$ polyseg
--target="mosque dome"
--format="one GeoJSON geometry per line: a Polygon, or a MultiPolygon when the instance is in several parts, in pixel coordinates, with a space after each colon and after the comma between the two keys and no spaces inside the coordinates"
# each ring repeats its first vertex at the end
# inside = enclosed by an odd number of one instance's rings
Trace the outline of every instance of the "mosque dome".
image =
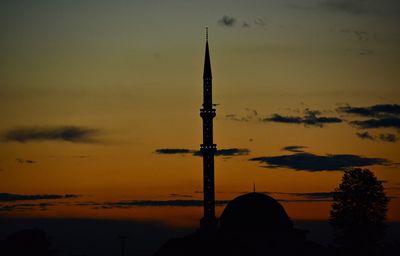
{"type": "Polygon", "coordinates": [[[293,231],[293,224],[281,204],[270,196],[260,193],[253,192],[242,195],[230,201],[224,210],[220,218],[220,226],[223,231],[238,232],[288,232],[293,231]]]}

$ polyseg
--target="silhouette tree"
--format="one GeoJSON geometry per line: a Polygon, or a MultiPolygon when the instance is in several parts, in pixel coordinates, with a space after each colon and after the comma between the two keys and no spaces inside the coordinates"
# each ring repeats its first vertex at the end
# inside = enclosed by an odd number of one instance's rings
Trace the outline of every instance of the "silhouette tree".
{"type": "Polygon", "coordinates": [[[383,238],[386,225],[384,222],[386,218],[387,206],[389,199],[385,194],[383,185],[370,170],[366,169],[354,168],[345,171],[340,185],[335,191],[333,199],[332,209],[330,213],[330,223],[333,227],[335,232],[335,239],[337,243],[344,251],[354,255],[372,255],[376,253],[377,243],[383,238]]]}

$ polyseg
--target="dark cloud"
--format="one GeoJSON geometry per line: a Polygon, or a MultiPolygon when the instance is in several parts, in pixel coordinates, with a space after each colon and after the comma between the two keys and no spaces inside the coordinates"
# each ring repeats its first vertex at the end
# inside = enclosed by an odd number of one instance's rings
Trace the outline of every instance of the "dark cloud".
{"type": "Polygon", "coordinates": [[[24,164],[24,163],[28,164],[32,164],[37,163],[37,161],[31,160],[25,160],[20,158],[16,158],[16,162],[21,163],[19,164],[24,164]]]}
{"type": "Polygon", "coordinates": [[[262,167],[271,168],[285,168],[292,169],[298,171],[308,171],[312,172],[325,171],[340,171],[352,167],[358,167],[374,165],[385,165],[390,164],[388,160],[380,158],[370,158],[356,155],[344,154],[318,155],[313,154],[309,153],[296,153],[298,154],[288,155],[275,156],[265,157],[267,156],[252,158],[248,160],[252,161],[256,161],[267,165],[262,167]]]}
{"type": "Polygon", "coordinates": [[[375,137],[373,136],[368,132],[357,132],[356,134],[358,137],[362,139],[375,140],[375,137]]]}
{"type": "Polygon", "coordinates": [[[331,202],[332,200],[333,199],[321,198],[314,198],[310,199],[279,199],[276,201],[289,203],[294,202],[305,202],[309,203],[318,202],[331,202]]]}
{"type": "Polygon", "coordinates": [[[157,154],[187,154],[194,153],[194,151],[189,149],[177,148],[162,148],[160,149],[156,149],[155,152],[157,154]]]}
{"type": "Polygon", "coordinates": [[[62,195],[54,194],[34,195],[24,195],[14,194],[4,193],[0,193],[0,202],[7,202],[22,201],[41,200],[46,200],[74,198],[78,198],[79,196],[80,195],[70,194],[66,194],[62,195]]]}
{"type": "Polygon", "coordinates": [[[393,142],[391,143],[397,142],[399,138],[398,137],[396,134],[389,133],[385,134],[379,134],[379,136],[376,136],[372,135],[368,132],[357,132],[356,134],[359,138],[364,139],[372,140],[375,141],[378,139],[385,142],[393,142]]]}
{"type": "MultiPolygon", "coordinates": [[[[104,209],[119,208],[142,207],[189,207],[187,206],[202,207],[203,205],[203,200],[128,200],[126,201],[105,202],[101,203],[90,202],[86,203],[88,204],[80,203],[78,204],[81,205],[94,206],[95,209],[104,209]]],[[[215,203],[217,206],[226,204],[230,201],[226,200],[216,200],[215,203]]]]}
{"type": "Polygon", "coordinates": [[[249,149],[231,148],[227,149],[223,149],[217,150],[216,154],[214,155],[219,156],[235,156],[248,155],[250,151],[249,149]]]}
{"type": "Polygon", "coordinates": [[[398,141],[398,137],[394,134],[393,134],[387,133],[389,134],[381,134],[379,135],[379,139],[386,142],[393,142],[393,143],[397,141],[398,141]]]}
{"type": "Polygon", "coordinates": [[[337,111],[349,114],[351,114],[368,117],[388,117],[392,116],[392,117],[400,115],[400,105],[396,104],[377,104],[379,105],[375,105],[366,107],[353,107],[349,105],[342,107],[337,108],[337,111]]]}
{"type": "Polygon", "coordinates": [[[352,14],[367,14],[371,13],[375,11],[368,6],[368,1],[366,0],[326,0],[319,3],[319,7],[329,10],[334,11],[342,12],[352,14]]]}
{"type": "Polygon", "coordinates": [[[99,132],[98,130],[89,128],[74,126],[62,126],[58,127],[30,127],[18,128],[7,131],[3,134],[3,140],[8,141],[14,141],[24,143],[30,141],[42,141],[46,140],[59,141],[65,141],[77,143],[91,143],[96,142],[95,137],[99,132]]]}
{"type": "Polygon", "coordinates": [[[263,121],[268,122],[273,122],[288,123],[292,123],[299,124],[303,123],[303,119],[300,117],[288,116],[284,116],[274,113],[271,117],[267,118],[264,118],[263,121]]]}
{"type": "Polygon", "coordinates": [[[384,128],[393,128],[400,129],[400,118],[394,117],[389,117],[385,118],[377,118],[365,120],[361,120],[351,121],[350,124],[362,129],[384,128]]]}
{"type": "Polygon", "coordinates": [[[295,116],[283,116],[279,114],[274,114],[270,117],[262,119],[263,122],[276,122],[281,123],[298,124],[302,124],[307,127],[308,126],[312,126],[323,127],[323,125],[333,123],[340,123],[343,121],[342,120],[336,117],[320,117],[320,111],[315,111],[307,109],[305,110],[305,114],[303,117],[295,116]]]}
{"type": "Polygon", "coordinates": [[[52,204],[45,203],[42,203],[38,204],[22,204],[4,205],[0,205],[0,212],[21,211],[43,210],[47,210],[49,206],[52,206],[52,204]]]}
{"type": "Polygon", "coordinates": [[[292,196],[299,197],[303,197],[307,199],[332,199],[336,192],[310,192],[302,193],[276,192],[271,192],[268,194],[280,194],[292,196]]]}
{"type": "Polygon", "coordinates": [[[298,196],[307,197],[305,198],[314,199],[321,199],[323,198],[328,199],[332,199],[337,192],[312,192],[308,193],[293,193],[293,195],[298,196]]]}
{"type": "Polygon", "coordinates": [[[364,120],[358,120],[352,121],[349,123],[361,129],[384,128],[393,128],[400,129],[400,105],[396,104],[380,104],[366,107],[353,107],[349,105],[342,107],[337,108],[336,110],[343,113],[356,115],[363,117],[370,117],[370,119],[364,120]]]}
{"type": "Polygon", "coordinates": [[[281,150],[284,151],[294,152],[297,153],[304,152],[304,150],[303,149],[308,147],[304,146],[301,146],[295,145],[293,146],[287,146],[282,148],[281,150]]]}
{"type": "MultiPolygon", "coordinates": [[[[257,191],[257,193],[265,194],[273,196],[277,201],[282,202],[327,202],[332,201],[333,195],[338,192],[308,192],[304,193],[300,192],[281,192],[261,191],[257,191]],[[289,196],[289,198],[281,199],[283,198],[276,198],[280,196],[281,195],[289,196]]],[[[240,192],[240,194],[244,194],[254,192],[252,191],[242,191],[244,192],[240,192]]]]}
{"type": "MultiPolygon", "coordinates": [[[[125,209],[133,207],[203,207],[203,200],[195,200],[197,199],[189,200],[180,200],[129,200],[125,201],[103,202],[78,202],[73,205],[80,206],[88,206],[94,209],[111,209],[118,208],[125,209]]],[[[320,202],[331,201],[330,197],[326,195],[312,195],[312,193],[307,193],[310,195],[304,195],[304,198],[284,199],[277,199],[278,201],[283,202],[320,202]]],[[[216,206],[223,206],[227,204],[231,200],[216,200],[215,202],[216,206]]],[[[300,196],[301,192],[297,194],[300,196]]]]}
{"type": "MultiPolygon", "coordinates": [[[[200,156],[202,155],[201,151],[188,149],[176,148],[164,148],[160,149],[156,149],[155,152],[157,154],[178,154],[182,155],[186,154],[190,154],[194,156],[200,156]]],[[[228,157],[235,156],[248,155],[250,151],[249,149],[243,148],[229,148],[227,149],[220,149],[216,151],[215,156],[230,156],[228,157]]]]}
{"type": "MultiPolygon", "coordinates": [[[[235,156],[248,155],[250,151],[249,149],[230,148],[229,148],[227,149],[218,149],[215,154],[215,156],[229,156],[227,157],[235,156]]],[[[193,155],[197,156],[201,156],[202,155],[201,151],[196,151],[193,155]]]]}
{"type": "Polygon", "coordinates": [[[223,26],[230,27],[234,26],[236,22],[236,18],[225,15],[219,20],[218,19],[218,23],[223,26]]]}
{"type": "Polygon", "coordinates": [[[400,3],[396,0],[383,0],[379,1],[369,0],[324,0],[320,1],[296,1],[288,6],[296,9],[315,10],[323,10],[329,12],[342,13],[352,15],[398,15],[400,10],[400,3]]]}

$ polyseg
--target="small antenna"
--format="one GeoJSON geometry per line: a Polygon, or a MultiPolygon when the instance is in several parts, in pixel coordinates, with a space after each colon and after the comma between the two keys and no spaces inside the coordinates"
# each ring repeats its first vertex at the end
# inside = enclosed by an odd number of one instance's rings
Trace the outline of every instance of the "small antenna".
{"type": "Polygon", "coordinates": [[[127,238],[127,236],[120,235],[119,238],[121,241],[121,256],[125,256],[125,241],[127,238]]]}
{"type": "Polygon", "coordinates": [[[208,41],[208,27],[206,27],[206,41],[208,41]]]}

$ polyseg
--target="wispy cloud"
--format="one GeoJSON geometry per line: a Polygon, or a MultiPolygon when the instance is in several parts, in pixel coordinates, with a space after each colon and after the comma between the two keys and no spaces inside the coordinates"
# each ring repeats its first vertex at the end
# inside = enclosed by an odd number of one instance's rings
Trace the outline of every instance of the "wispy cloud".
{"type": "Polygon", "coordinates": [[[304,149],[308,147],[304,146],[292,145],[294,146],[286,146],[281,149],[283,151],[295,152],[296,153],[304,152],[303,148],[304,149]]]}
{"type": "Polygon", "coordinates": [[[315,111],[307,109],[305,111],[305,115],[301,117],[302,116],[286,116],[275,113],[269,117],[261,119],[264,122],[275,122],[279,123],[296,124],[302,124],[307,127],[308,126],[312,126],[323,127],[325,124],[340,123],[342,122],[342,119],[335,117],[328,117],[320,116],[321,112],[319,111],[315,111]]]}
{"type": "Polygon", "coordinates": [[[219,21],[218,19],[218,24],[219,24],[226,27],[230,27],[234,26],[237,20],[236,19],[236,18],[226,15],[224,15],[219,21]]]}
{"type": "Polygon", "coordinates": [[[386,118],[377,118],[365,120],[361,120],[351,121],[350,124],[351,124],[358,128],[365,129],[385,128],[391,128],[400,129],[400,118],[394,117],[390,117],[386,118]]]}
{"type": "Polygon", "coordinates": [[[161,149],[156,149],[155,152],[157,154],[164,154],[168,155],[181,154],[191,154],[195,152],[194,150],[179,148],[159,148],[161,149]]]}
{"type": "Polygon", "coordinates": [[[292,196],[299,197],[304,197],[308,199],[332,199],[336,192],[299,192],[295,193],[291,192],[266,192],[269,194],[279,194],[292,196]]]}
{"type": "MultiPolygon", "coordinates": [[[[199,207],[203,206],[203,200],[180,200],[126,200],[122,201],[102,202],[101,203],[95,202],[86,202],[81,202],[76,205],[83,206],[92,206],[93,209],[106,209],[119,208],[142,207],[188,207],[190,206],[199,207]]],[[[216,200],[215,203],[217,205],[224,205],[228,203],[228,200],[216,200]]]]}
{"type": "Polygon", "coordinates": [[[369,8],[368,3],[368,1],[364,0],[327,0],[319,2],[318,6],[325,9],[333,11],[343,12],[351,14],[368,14],[374,11],[372,10],[374,9],[369,8]]]}
{"type": "Polygon", "coordinates": [[[392,116],[392,117],[400,115],[400,105],[396,104],[377,104],[379,105],[375,105],[364,107],[353,107],[349,105],[337,108],[337,111],[340,112],[361,116],[368,117],[388,117],[392,116]]]}
{"type": "Polygon", "coordinates": [[[370,106],[362,107],[353,107],[348,105],[335,109],[339,112],[353,115],[366,118],[370,118],[365,120],[358,120],[350,121],[349,123],[354,126],[361,129],[387,128],[391,128],[400,129],[400,105],[396,104],[379,104],[370,106]]]}
{"type": "Polygon", "coordinates": [[[235,121],[244,122],[248,122],[259,119],[258,118],[258,111],[254,109],[248,108],[246,108],[244,109],[245,113],[244,115],[232,114],[225,115],[225,117],[229,119],[235,121]]]}
{"type": "Polygon", "coordinates": [[[382,133],[377,136],[373,135],[368,132],[357,132],[356,134],[359,138],[374,141],[379,140],[385,142],[389,142],[393,143],[397,142],[399,138],[398,137],[396,134],[388,133],[384,134],[382,133]]]}
{"type": "Polygon", "coordinates": [[[248,28],[252,26],[248,23],[249,22],[244,21],[243,20],[242,27],[244,28],[248,28]]]}
{"type": "Polygon", "coordinates": [[[357,132],[356,134],[358,137],[362,139],[375,140],[375,137],[373,136],[368,132],[357,132]]]}
{"type": "Polygon", "coordinates": [[[254,24],[260,26],[264,26],[266,25],[266,21],[265,18],[258,18],[254,20],[254,24]]]}
{"type": "Polygon", "coordinates": [[[23,201],[42,200],[51,200],[60,199],[77,198],[81,196],[74,194],[66,194],[62,195],[58,194],[45,194],[39,195],[41,194],[33,195],[24,195],[16,194],[4,193],[0,193],[0,202],[6,202],[23,201]]]}
{"type": "Polygon", "coordinates": [[[364,42],[370,41],[371,39],[376,38],[376,34],[375,33],[371,34],[370,32],[360,29],[344,28],[346,29],[342,29],[339,31],[345,35],[348,35],[353,37],[359,41],[364,42]]]}
{"type": "Polygon", "coordinates": [[[398,1],[394,0],[383,0],[379,1],[363,0],[323,0],[319,1],[296,1],[288,6],[298,9],[313,10],[319,11],[320,10],[328,12],[336,13],[340,13],[359,16],[360,15],[391,15],[399,13],[400,7],[398,1]]]}
{"type": "Polygon", "coordinates": [[[398,141],[398,137],[394,134],[387,133],[389,134],[380,134],[379,139],[386,142],[390,142],[394,143],[394,142],[398,141]]]}
{"type": "Polygon", "coordinates": [[[33,164],[38,162],[36,161],[27,159],[17,158],[16,157],[16,162],[22,164],[33,164]]]}
{"type": "Polygon", "coordinates": [[[261,167],[270,168],[286,168],[298,171],[307,171],[311,172],[328,171],[341,171],[347,168],[354,167],[358,167],[376,165],[385,165],[390,164],[388,160],[380,158],[372,158],[360,156],[359,155],[343,154],[317,155],[309,153],[299,153],[290,155],[270,156],[265,156],[253,158],[249,159],[249,161],[256,161],[263,164],[268,164],[261,167]]]}
{"type": "Polygon", "coordinates": [[[334,195],[339,192],[319,192],[321,191],[315,192],[271,192],[267,191],[269,192],[261,192],[269,195],[278,197],[282,195],[284,196],[288,196],[290,198],[281,199],[277,199],[278,201],[287,202],[327,202],[332,201],[334,196],[334,195]]]}
{"type": "Polygon", "coordinates": [[[77,143],[92,143],[96,142],[95,137],[99,134],[99,130],[90,128],[75,126],[59,126],[57,127],[27,127],[12,129],[5,132],[2,137],[4,141],[13,141],[17,142],[24,143],[31,141],[65,141],[77,143]]]}
{"type": "Polygon", "coordinates": [[[216,154],[214,155],[219,156],[238,156],[247,155],[251,152],[250,151],[249,149],[241,148],[230,148],[226,149],[223,149],[217,150],[216,154]]]}
{"type": "MultiPolygon", "coordinates": [[[[159,148],[161,149],[156,149],[155,152],[157,154],[174,155],[178,154],[179,155],[183,155],[187,154],[195,156],[200,156],[202,155],[201,151],[197,150],[178,148],[159,148]]],[[[250,150],[245,148],[228,148],[226,149],[218,149],[215,154],[215,156],[225,156],[229,157],[236,156],[248,155],[250,152],[250,150]]]]}
{"type": "Polygon", "coordinates": [[[20,211],[26,211],[39,210],[44,211],[42,210],[47,210],[49,206],[51,206],[54,204],[45,203],[41,203],[39,204],[20,204],[4,205],[0,205],[0,212],[20,211]]]}
{"type": "MultiPolygon", "coordinates": [[[[113,208],[128,209],[134,207],[203,207],[203,200],[192,199],[190,200],[184,200],[179,199],[175,200],[127,200],[121,201],[99,202],[78,202],[73,205],[80,206],[88,206],[94,209],[115,209],[113,208]]],[[[331,196],[327,195],[322,195],[322,191],[320,194],[306,193],[280,193],[288,195],[300,197],[299,198],[277,199],[277,201],[284,202],[319,202],[332,201],[331,196]]],[[[215,202],[216,206],[223,206],[229,203],[231,200],[216,200],[215,202]]]]}

